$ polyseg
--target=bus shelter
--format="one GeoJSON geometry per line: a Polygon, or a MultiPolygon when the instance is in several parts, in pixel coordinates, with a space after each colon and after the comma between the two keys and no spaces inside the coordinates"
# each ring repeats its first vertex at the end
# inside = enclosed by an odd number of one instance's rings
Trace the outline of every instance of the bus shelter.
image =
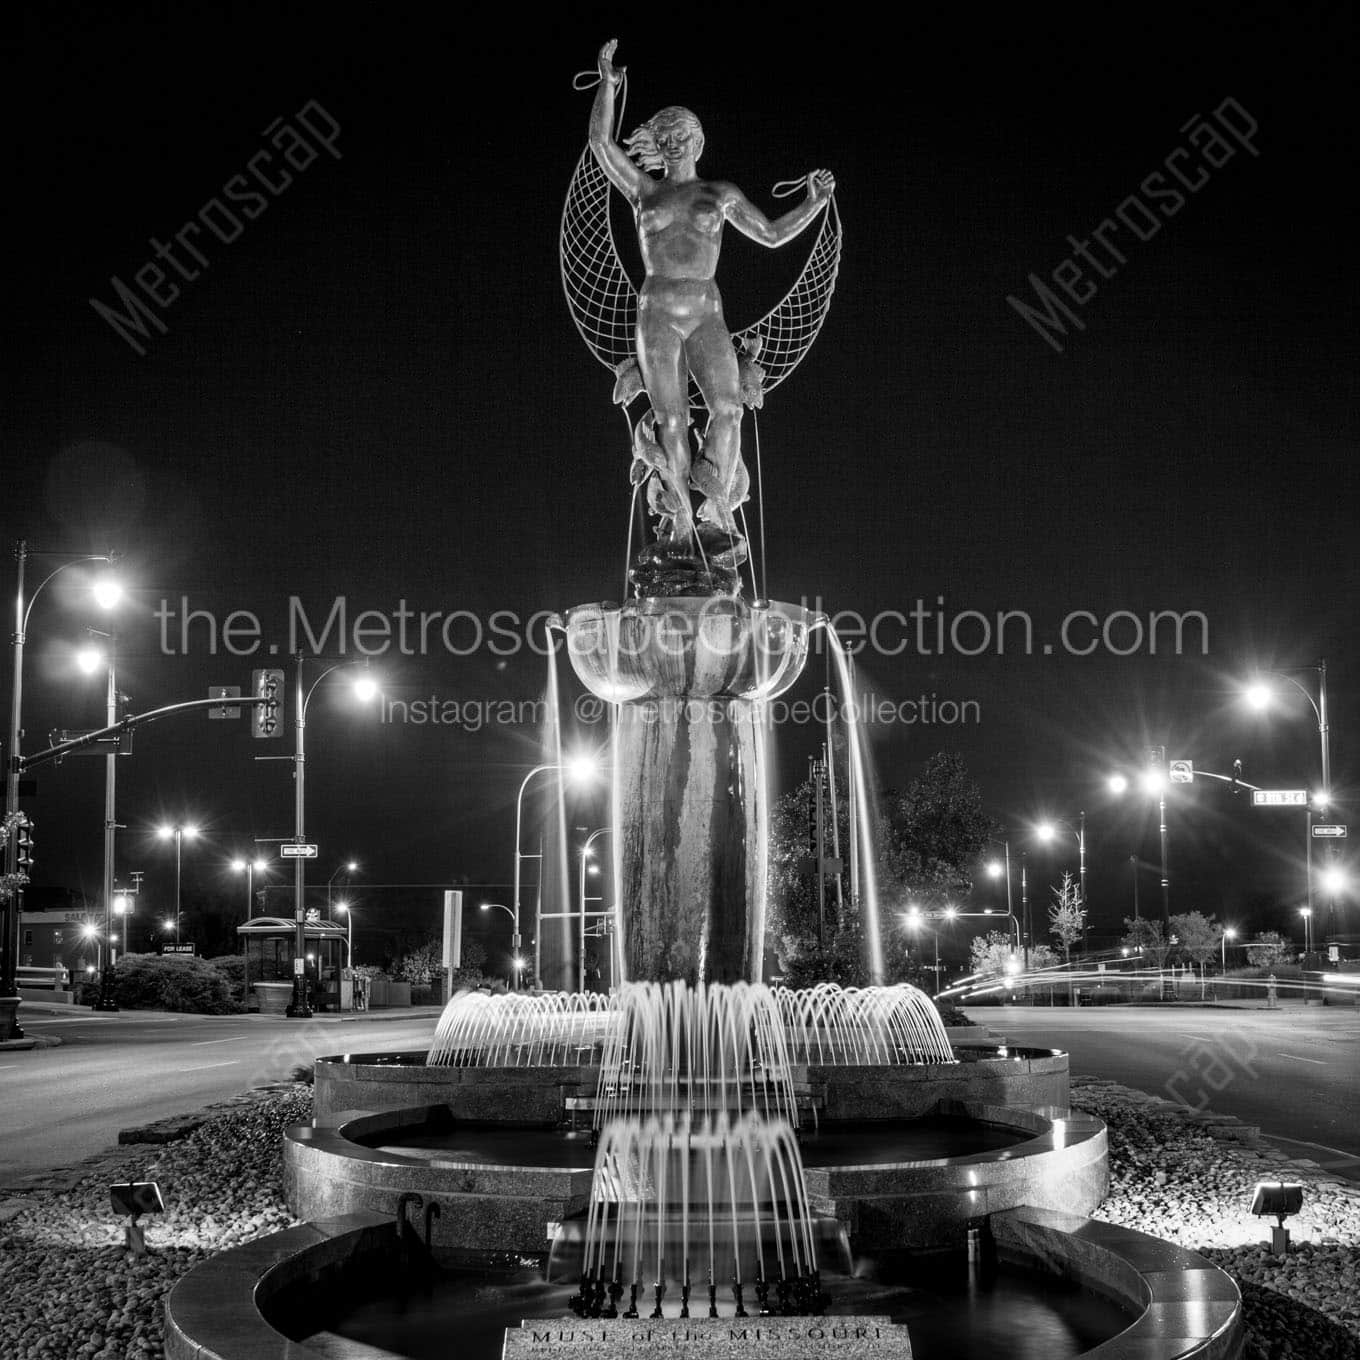
{"type": "MultiPolygon", "coordinates": [[[[256,916],[237,927],[245,963],[245,993],[249,1007],[252,972],[259,979],[254,985],[260,1011],[267,1013],[282,1013],[291,998],[292,986],[291,973],[296,937],[296,920],[280,917],[256,916]],[[251,969],[252,942],[258,942],[259,969],[251,969]],[[267,970],[274,979],[267,981],[262,977],[267,970]]],[[[311,980],[313,1004],[317,1009],[349,1010],[353,1008],[353,994],[347,955],[347,927],[331,921],[310,919],[304,922],[303,931],[307,957],[306,976],[311,980]]]]}

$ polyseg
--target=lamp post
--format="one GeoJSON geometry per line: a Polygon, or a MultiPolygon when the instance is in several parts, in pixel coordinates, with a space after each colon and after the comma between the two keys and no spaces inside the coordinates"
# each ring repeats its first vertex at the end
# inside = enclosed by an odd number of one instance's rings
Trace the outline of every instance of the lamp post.
{"type": "MultiPolygon", "coordinates": [[[[591,862],[591,847],[596,839],[611,832],[612,828],[602,827],[594,830],[588,835],[581,848],[580,855],[578,900],[580,909],[579,919],[578,954],[578,991],[585,992],[585,971],[587,904],[587,874],[593,870],[598,871],[598,867],[591,862]]],[[[611,955],[611,982],[614,975],[611,955]]]]}
{"type": "MultiPolygon", "coordinates": [[[[1139,778],[1140,790],[1150,797],[1155,795],[1158,799],[1162,918],[1164,931],[1169,931],[1169,840],[1166,797],[1167,778],[1165,769],[1159,763],[1149,763],[1139,778]]],[[[1109,790],[1116,795],[1122,795],[1129,787],[1129,780],[1125,775],[1117,773],[1110,776],[1107,782],[1109,790]]],[[[1137,864],[1134,860],[1135,899],[1137,892],[1137,864]]]]}
{"type": "Polygon", "coordinates": [[[347,900],[336,903],[336,910],[345,914],[347,919],[346,943],[347,947],[346,968],[353,970],[352,953],[353,909],[347,900]]]}
{"type": "MultiPolygon", "coordinates": [[[[112,999],[113,933],[113,896],[116,823],[116,775],[118,743],[115,738],[105,756],[105,794],[103,827],[102,896],[104,906],[105,932],[111,942],[100,975],[99,996],[92,1009],[111,1012],[119,1010],[112,999]]],[[[118,697],[116,682],[113,634],[87,629],[91,636],[105,639],[108,649],[103,653],[93,646],[82,650],[77,657],[80,669],[90,675],[103,665],[106,671],[105,726],[112,726],[118,721],[118,697]]]]}
{"type": "Polygon", "coordinates": [[[347,860],[338,865],[327,882],[327,918],[331,917],[331,900],[332,886],[335,879],[342,871],[346,873],[346,883],[350,881],[349,876],[358,871],[358,863],[353,860],[347,860]]]}
{"type": "Polygon", "coordinates": [[[1312,954],[1312,929],[1311,925],[1312,909],[1308,907],[1299,908],[1299,913],[1303,919],[1305,928],[1305,947],[1304,951],[1306,956],[1312,954]]]}
{"type": "Polygon", "coordinates": [[[494,909],[503,910],[512,920],[512,969],[511,986],[517,989],[519,973],[523,965],[523,961],[519,953],[519,945],[520,935],[518,914],[505,904],[489,902],[479,903],[479,910],[485,912],[494,909]]]}
{"type": "MultiPolygon", "coordinates": [[[[1039,839],[1046,843],[1053,841],[1061,829],[1073,835],[1077,842],[1079,854],[1079,882],[1083,908],[1088,908],[1088,914],[1085,921],[1089,921],[1089,910],[1087,899],[1087,871],[1085,825],[1085,813],[1083,809],[1078,815],[1078,823],[1075,828],[1068,822],[1060,820],[1042,822],[1036,827],[1035,832],[1039,839]]],[[[1083,952],[1087,947],[1087,927],[1084,921],[1083,935],[1083,952]]]]}
{"type": "MultiPolygon", "coordinates": [[[[367,660],[337,662],[324,669],[308,688],[304,689],[303,653],[295,655],[295,750],[294,754],[295,812],[294,845],[302,846],[305,830],[305,731],[307,707],[318,686],[333,672],[348,666],[368,666],[367,660]]],[[[294,884],[294,908],[295,930],[293,966],[293,997],[285,1011],[290,1018],[308,1018],[313,1014],[306,993],[305,898],[306,859],[299,854],[295,859],[294,884]]],[[[355,681],[354,693],[362,702],[372,699],[377,693],[377,683],[366,674],[355,681]]]]}
{"type": "Polygon", "coordinates": [[[157,834],[163,840],[173,839],[175,850],[174,936],[176,947],[180,945],[182,862],[182,843],[184,839],[194,840],[198,834],[198,827],[193,824],[165,824],[159,828],[157,834]]]}
{"type": "Polygon", "coordinates": [[[1004,861],[993,860],[987,864],[986,869],[989,876],[993,878],[1004,877],[1006,894],[1006,912],[1009,925],[1015,929],[1016,937],[1016,952],[1022,954],[1025,970],[1028,971],[1028,944],[1022,945],[1020,924],[1015,916],[1013,908],[1009,841],[1004,839],[999,842],[1003,847],[1004,861]]]}
{"type": "MultiPolygon", "coordinates": [[[[517,957],[521,944],[521,903],[522,861],[527,858],[542,859],[541,854],[525,854],[521,849],[522,819],[524,794],[530,782],[539,774],[550,771],[567,774],[568,778],[577,781],[593,777],[598,771],[598,762],[589,754],[576,755],[561,763],[550,762],[536,765],[527,772],[520,784],[516,800],[515,831],[512,892],[514,931],[512,945],[517,957]]],[[[542,903],[540,892],[537,896],[534,942],[534,977],[541,976],[541,921],[542,903]]],[[[514,985],[519,986],[518,969],[514,985]]]]}
{"type": "MultiPolygon", "coordinates": [[[[1292,668],[1266,670],[1262,674],[1283,680],[1304,696],[1315,716],[1319,738],[1321,787],[1314,802],[1310,804],[1306,818],[1306,836],[1305,851],[1308,895],[1310,910],[1312,905],[1312,817],[1315,810],[1325,817],[1329,809],[1331,789],[1330,754],[1330,732],[1327,695],[1327,664],[1324,658],[1314,663],[1292,668]],[[1307,671],[1317,672],[1317,698],[1296,676],[1307,671]]],[[[1249,706],[1263,713],[1275,698],[1275,690],[1261,678],[1246,686],[1245,696],[1249,706]]],[[[1328,902],[1327,933],[1335,934],[1335,894],[1331,893],[1328,902]]]]}
{"type": "Polygon", "coordinates": [[[1225,926],[1221,933],[1221,972],[1226,974],[1226,947],[1228,940],[1236,938],[1237,932],[1235,928],[1225,926]]]}
{"type": "MultiPolygon", "coordinates": [[[[29,613],[44,588],[58,573],[85,562],[115,563],[117,553],[76,555],[33,552],[22,539],[15,546],[16,563],[15,628],[12,641],[13,657],[9,742],[6,755],[5,817],[12,824],[19,810],[19,790],[22,724],[23,657],[29,613]],[[26,563],[29,557],[70,557],[51,571],[36,587],[30,599],[25,597],[26,563]]],[[[17,1018],[19,1000],[16,971],[20,934],[21,888],[18,882],[19,870],[17,836],[12,834],[5,843],[3,868],[9,882],[15,885],[11,893],[0,901],[0,1041],[25,1037],[17,1018]]],[[[106,579],[95,583],[95,601],[103,608],[113,608],[122,594],[116,582],[106,579]]]]}
{"type": "MultiPolygon", "coordinates": [[[[234,872],[247,874],[247,922],[253,918],[253,879],[255,874],[267,872],[270,866],[268,860],[258,856],[254,858],[238,858],[232,861],[231,867],[234,872]]],[[[248,958],[249,936],[242,936],[243,958],[243,996],[247,1006],[249,995],[248,958]]]]}

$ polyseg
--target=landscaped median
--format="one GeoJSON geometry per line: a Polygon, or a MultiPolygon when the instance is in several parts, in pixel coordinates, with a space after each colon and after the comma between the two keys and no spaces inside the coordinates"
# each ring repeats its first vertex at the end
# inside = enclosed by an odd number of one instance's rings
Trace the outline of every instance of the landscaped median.
{"type": "MultiPolygon", "coordinates": [[[[0,1191],[0,1353],[7,1360],[116,1360],[163,1355],[163,1299],[179,1277],[210,1256],[293,1224],[282,1197],[282,1128],[310,1118],[311,1092],[305,1085],[268,1088],[177,1124],[183,1136],[169,1143],[125,1145],[17,1191],[0,1191]],[[149,1255],[131,1259],[122,1248],[122,1225],[109,1206],[109,1184],[128,1179],[156,1179],[165,1195],[167,1213],[143,1219],[149,1255]]],[[[1312,1164],[1290,1162],[1231,1120],[1214,1120],[1110,1083],[1073,1080],[1073,1103],[1100,1116],[1109,1125],[1111,1195],[1094,1217],[1147,1232],[1200,1251],[1238,1279],[1245,1299],[1251,1360],[1348,1360],[1360,1354],[1360,1186],[1338,1183],[1312,1164]],[[1257,1180],[1282,1177],[1305,1184],[1304,1208],[1290,1223],[1296,1245],[1287,1258],[1275,1258],[1263,1250],[1269,1224],[1247,1212],[1257,1180]]]]}

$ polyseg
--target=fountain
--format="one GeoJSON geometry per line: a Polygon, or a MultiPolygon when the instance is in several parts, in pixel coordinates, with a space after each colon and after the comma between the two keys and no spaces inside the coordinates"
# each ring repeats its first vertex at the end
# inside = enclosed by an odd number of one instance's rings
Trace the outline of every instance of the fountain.
{"type": "MultiPolygon", "coordinates": [[[[773,990],[763,983],[769,797],[768,703],[798,681],[822,615],[768,599],[745,528],[752,481],[741,455],[741,422],[800,362],[828,314],[842,235],[829,172],[809,173],[801,202],[771,222],[734,188],[697,179],[703,129],[686,109],[664,109],[620,147],[614,123],[624,76],[603,47],[588,147],[574,174],[562,227],[563,282],[581,336],[615,377],[614,398],[629,420],[633,509],[645,497],[651,539],[629,556],[627,601],[578,605],[556,620],[577,679],[610,706],[616,939],[624,978],[612,995],[461,995],[449,1003],[428,1054],[349,1054],[316,1062],[315,1120],[285,1137],[286,1190],[305,1226],[224,1255],[182,1280],[167,1304],[169,1357],[296,1352],[442,1357],[452,1342],[478,1360],[548,1360],[548,1352],[621,1353],[661,1344],[704,1360],[756,1344],[774,1360],[829,1349],[848,1359],[1005,1354],[1077,1355],[1128,1329],[1138,1333],[1138,1354],[1233,1356],[1241,1300],[1207,1263],[1085,1219],[1108,1189],[1105,1126],[1068,1108],[1066,1055],[999,1044],[952,1047],[931,1001],[909,986],[883,986],[870,842],[860,847],[870,987],[773,990]],[[817,227],[807,266],[785,298],[751,328],[729,335],[714,277],[723,221],[770,246],[817,227]],[[611,184],[634,207],[646,277],[635,290],[615,251],[608,206],[611,184]],[[425,1208],[425,1243],[406,1220],[409,1207],[425,1208]],[[689,410],[701,404],[708,416],[696,443],[689,410]]],[[[851,787],[867,806],[864,756],[852,742],[851,787]]],[[[839,647],[833,647],[847,696],[852,682],[839,647]]]]}

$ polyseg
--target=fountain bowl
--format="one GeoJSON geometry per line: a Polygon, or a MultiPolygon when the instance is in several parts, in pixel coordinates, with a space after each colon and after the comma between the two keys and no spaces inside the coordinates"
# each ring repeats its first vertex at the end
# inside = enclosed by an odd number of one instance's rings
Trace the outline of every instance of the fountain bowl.
{"type": "Polygon", "coordinates": [[[634,703],[662,699],[695,700],[716,699],[769,700],[785,692],[800,676],[807,657],[810,633],[825,623],[825,616],[795,604],[773,601],[748,602],[739,597],[717,595],[638,599],[621,604],[589,603],[568,610],[563,621],[569,659],[578,678],[594,695],[611,703],[634,703]]]}

